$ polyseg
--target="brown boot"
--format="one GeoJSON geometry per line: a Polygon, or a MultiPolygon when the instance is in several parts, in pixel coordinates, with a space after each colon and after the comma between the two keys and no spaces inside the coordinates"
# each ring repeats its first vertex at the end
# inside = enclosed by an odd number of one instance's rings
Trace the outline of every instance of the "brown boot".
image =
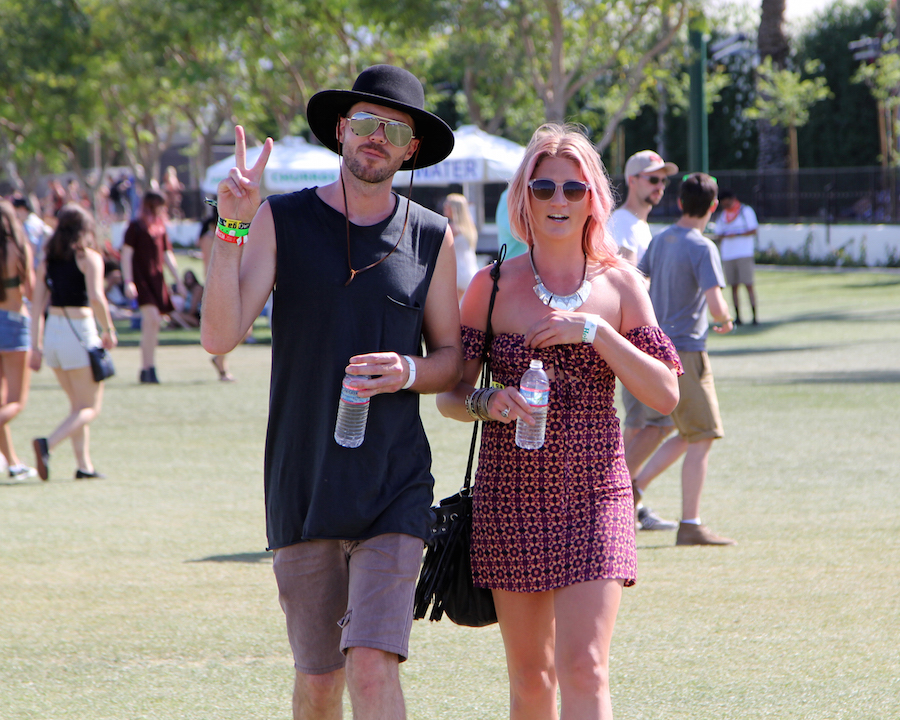
{"type": "Polygon", "coordinates": [[[676,538],[676,545],[682,546],[693,545],[736,545],[736,541],[716,534],[704,525],[697,525],[680,522],[676,538]]]}

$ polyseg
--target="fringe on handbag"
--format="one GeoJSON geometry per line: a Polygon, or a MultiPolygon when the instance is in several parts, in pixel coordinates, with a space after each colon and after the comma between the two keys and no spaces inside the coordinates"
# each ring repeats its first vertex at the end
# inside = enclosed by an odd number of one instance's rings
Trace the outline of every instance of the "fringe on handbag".
{"type": "MultiPolygon", "coordinates": [[[[475,587],[471,571],[470,549],[472,526],[472,470],[479,423],[475,420],[464,484],[459,492],[442,500],[433,509],[435,517],[430,538],[415,592],[414,619],[424,619],[431,605],[430,621],[440,621],[444,613],[455,624],[473,627],[481,627],[498,622],[491,589],[475,587]]],[[[492,339],[491,319],[502,262],[505,256],[505,246],[490,272],[493,282],[482,360],[481,387],[489,387],[491,374],[489,349],[492,339]]]]}

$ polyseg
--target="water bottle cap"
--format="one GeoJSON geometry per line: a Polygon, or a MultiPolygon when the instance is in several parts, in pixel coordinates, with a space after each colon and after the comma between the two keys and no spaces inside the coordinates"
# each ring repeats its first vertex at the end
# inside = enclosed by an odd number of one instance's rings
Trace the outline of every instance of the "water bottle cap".
{"type": "Polygon", "coordinates": [[[543,364],[541,360],[537,359],[532,359],[530,362],[530,369],[543,369],[543,364]]]}

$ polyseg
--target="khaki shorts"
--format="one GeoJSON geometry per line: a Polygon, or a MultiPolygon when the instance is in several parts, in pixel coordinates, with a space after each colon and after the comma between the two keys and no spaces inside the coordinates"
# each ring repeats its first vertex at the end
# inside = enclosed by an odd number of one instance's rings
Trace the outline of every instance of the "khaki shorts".
{"type": "Polygon", "coordinates": [[[734,286],[741,284],[751,286],[754,284],[754,279],[755,261],[753,257],[746,257],[723,261],[723,268],[727,285],[734,286]]]}
{"type": "Polygon", "coordinates": [[[279,600],[285,614],[288,635],[297,671],[307,674],[323,674],[342,668],[345,662],[344,653],[351,647],[366,647],[397,654],[402,663],[408,656],[408,644],[412,621],[415,588],[421,564],[424,545],[423,540],[404,534],[385,534],[361,541],[315,540],[300,543],[275,550],[273,565],[279,591],[279,600]]]}
{"type": "Polygon", "coordinates": [[[680,400],[672,414],[675,425],[682,437],[690,443],[708,439],[722,438],[724,434],[713,378],[707,353],[703,351],[686,352],[678,351],[685,373],[679,377],[680,400]]]}
{"type": "Polygon", "coordinates": [[[636,399],[632,393],[623,385],[622,390],[622,398],[626,416],[624,426],[633,429],[640,429],[648,426],[665,427],[672,427],[674,422],[670,416],[662,414],[636,399]]]}

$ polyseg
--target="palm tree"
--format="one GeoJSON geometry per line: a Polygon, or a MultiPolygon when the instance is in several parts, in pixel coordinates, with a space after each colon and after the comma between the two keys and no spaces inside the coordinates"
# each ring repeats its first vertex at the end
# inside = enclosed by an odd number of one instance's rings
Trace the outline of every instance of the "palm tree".
{"type": "MultiPolygon", "coordinates": [[[[757,40],[760,60],[764,62],[767,57],[771,57],[774,68],[778,70],[784,69],[789,51],[788,39],[784,31],[785,0],[761,0],[761,17],[757,40]]],[[[787,146],[784,128],[772,124],[769,120],[762,119],[758,121],[759,150],[757,164],[758,170],[781,169],[787,167],[787,146]]]]}

